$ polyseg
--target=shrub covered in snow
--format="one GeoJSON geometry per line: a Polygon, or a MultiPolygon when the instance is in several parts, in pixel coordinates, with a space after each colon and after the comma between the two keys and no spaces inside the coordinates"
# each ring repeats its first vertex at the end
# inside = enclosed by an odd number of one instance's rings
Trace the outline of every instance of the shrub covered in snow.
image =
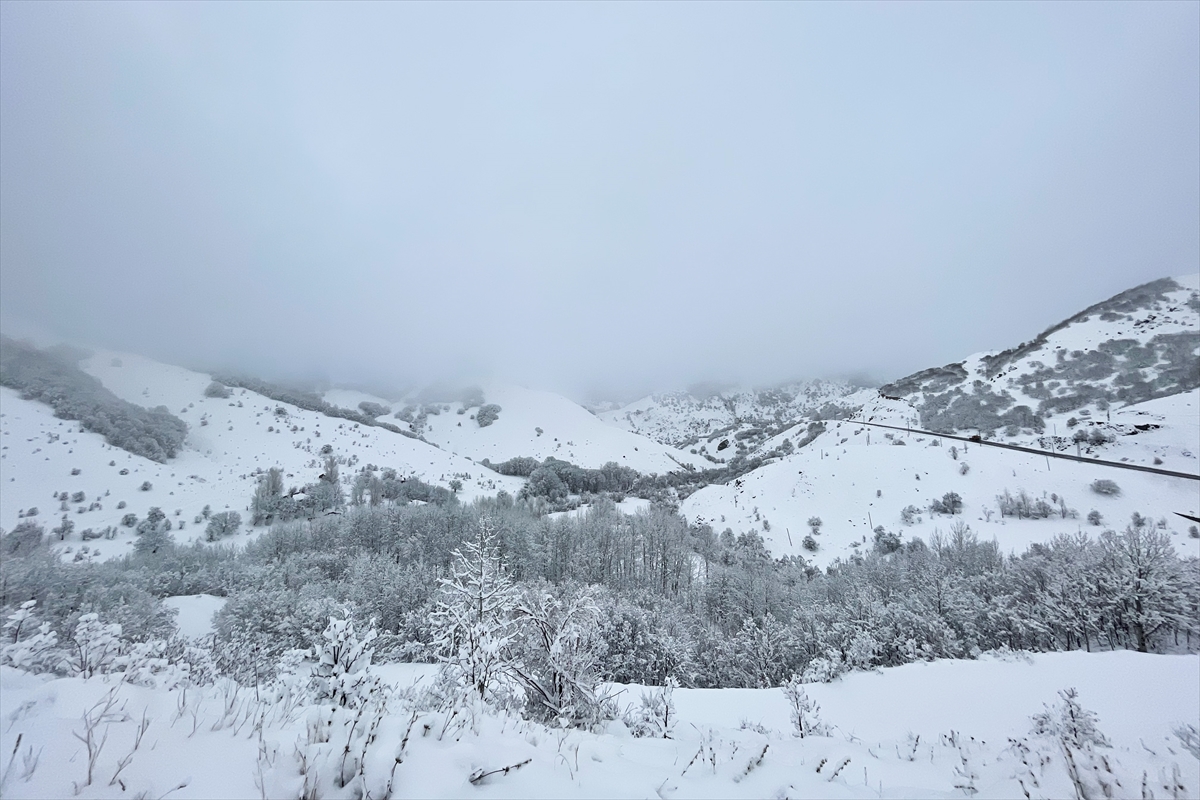
{"type": "Polygon", "coordinates": [[[486,427],[491,425],[498,419],[500,411],[502,410],[500,406],[495,404],[485,404],[479,408],[476,414],[476,421],[479,427],[486,427]]]}
{"type": "Polygon", "coordinates": [[[793,735],[800,738],[815,736],[829,736],[829,730],[820,717],[820,706],[808,696],[804,689],[804,683],[799,676],[794,674],[780,687],[788,703],[790,717],[793,728],[793,735]]]}
{"type": "Polygon", "coordinates": [[[208,384],[203,394],[208,398],[223,399],[228,399],[231,395],[230,390],[221,382],[214,380],[208,384]]]}
{"type": "Polygon", "coordinates": [[[668,677],[664,685],[641,693],[637,706],[629,708],[624,717],[624,722],[635,737],[672,738],[677,721],[677,713],[672,692],[680,685],[674,677],[668,677]]]}

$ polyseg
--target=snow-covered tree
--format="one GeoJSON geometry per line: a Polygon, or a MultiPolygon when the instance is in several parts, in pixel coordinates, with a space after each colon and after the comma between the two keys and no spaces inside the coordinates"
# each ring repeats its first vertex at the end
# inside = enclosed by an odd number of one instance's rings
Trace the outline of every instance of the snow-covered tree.
{"type": "Polygon", "coordinates": [[[1122,533],[1105,532],[1100,539],[1104,554],[1102,562],[1103,581],[1107,596],[1111,598],[1114,614],[1125,622],[1133,636],[1138,652],[1148,652],[1150,643],[1161,630],[1185,622],[1187,597],[1169,534],[1147,523],[1145,519],[1135,514],[1133,520],[1122,533]]]}
{"type": "Polygon", "coordinates": [[[733,645],[736,656],[736,667],[744,677],[744,685],[759,688],[767,688],[779,684],[787,674],[788,663],[794,656],[796,650],[792,643],[790,629],[768,612],[760,624],[751,619],[745,620],[742,628],[735,636],[733,645]]]}
{"type": "Polygon", "coordinates": [[[213,514],[209,520],[205,533],[207,541],[212,542],[236,533],[242,522],[241,515],[235,511],[227,511],[213,514]]]}
{"type": "Polygon", "coordinates": [[[606,698],[598,694],[598,663],[602,642],[598,625],[599,610],[594,593],[588,588],[564,592],[562,597],[556,596],[548,586],[540,585],[526,588],[516,611],[527,633],[518,641],[519,657],[512,665],[512,670],[527,692],[527,708],[532,716],[547,720],[559,720],[570,724],[589,725],[612,713],[606,698]]]}
{"type": "Polygon", "coordinates": [[[435,648],[449,675],[468,691],[486,702],[509,664],[509,649],[516,632],[518,596],[498,553],[496,528],[493,520],[485,515],[476,525],[476,536],[454,551],[450,577],[441,580],[436,607],[430,618],[435,648]]]}
{"type": "Polygon", "coordinates": [[[168,532],[171,528],[171,523],[160,507],[151,507],[146,518],[136,524],[136,530],[137,538],[135,542],[135,551],[144,554],[155,554],[168,547],[172,544],[172,539],[168,532]]]}

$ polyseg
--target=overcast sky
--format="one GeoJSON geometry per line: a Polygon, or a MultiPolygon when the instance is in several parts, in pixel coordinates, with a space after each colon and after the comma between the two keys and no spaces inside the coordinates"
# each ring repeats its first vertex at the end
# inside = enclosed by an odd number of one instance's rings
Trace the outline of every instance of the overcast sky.
{"type": "Polygon", "coordinates": [[[575,393],[592,388],[666,387],[704,378],[755,382],[865,372],[881,380],[1024,341],[1056,321],[1135,283],[1200,269],[1200,3],[574,4],[17,3],[0,5],[0,308],[6,330],[37,327],[58,335],[201,366],[230,365],[261,373],[375,382],[486,374],[575,393]]]}

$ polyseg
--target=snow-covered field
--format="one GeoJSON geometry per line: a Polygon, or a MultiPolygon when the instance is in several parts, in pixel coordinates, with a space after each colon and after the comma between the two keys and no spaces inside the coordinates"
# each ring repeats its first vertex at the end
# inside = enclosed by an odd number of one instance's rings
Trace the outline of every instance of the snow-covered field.
{"type": "MultiPolygon", "coordinates": [[[[413,717],[398,698],[379,730],[364,782],[375,797],[392,774],[394,797],[1022,797],[1074,797],[1063,750],[1053,737],[1032,734],[1032,716],[1059,702],[1058,691],[1074,686],[1081,706],[1096,713],[1098,728],[1112,746],[1092,748],[1084,779],[1095,792],[1104,779],[1115,797],[1195,797],[1200,784],[1200,763],[1172,731],[1200,719],[1200,657],[1110,652],[986,656],[977,661],[938,661],[845,676],[834,683],[805,685],[831,735],[794,738],[787,704],[780,689],[674,690],[676,720],[671,739],[633,738],[621,722],[611,722],[603,733],[550,729],[511,717],[490,716],[442,735],[443,716],[430,712],[418,713],[403,751],[400,743],[413,717]],[[519,769],[470,783],[471,774],[524,763],[519,769]]],[[[303,785],[298,756],[306,751],[308,710],[271,714],[246,691],[232,701],[215,688],[166,691],[94,678],[45,679],[0,667],[4,704],[0,749],[5,754],[3,795],[12,798],[93,797],[251,798],[297,796],[303,785]],[[104,743],[95,757],[89,786],[85,720],[112,693],[115,702],[93,736],[104,743]]],[[[431,666],[398,665],[379,668],[386,681],[398,687],[431,680],[431,666]]],[[[356,782],[337,791],[326,776],[315,776],[330,797],[356,797],[356,782]]],[[[617,687],[622,705],[637,704],[643,687],[617,687]]]]}

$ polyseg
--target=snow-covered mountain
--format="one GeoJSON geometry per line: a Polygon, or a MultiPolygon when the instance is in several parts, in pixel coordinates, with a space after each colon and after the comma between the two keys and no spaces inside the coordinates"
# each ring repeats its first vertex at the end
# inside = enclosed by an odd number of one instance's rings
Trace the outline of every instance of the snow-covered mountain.
{"type": "Polygon", "coordinates": [[[684,450],[634,431],[611,427],[574,402],[558,394],[499,383],[491,383],[478,390],[473,398],[444,402],[421,402],[416,394],[405,399],[405,406],[412,417],[412,429],[443,448],[478,461],[486,459],[495,464],[516,457],[555,458],[589,468],[597,468],[610,461],[646,474],[662,474],[686,468],[702,460],[684,450]],[[494,407],[487,424],[481,425],[480,408],[494,407]]]}
{"type": "Polygon", "coordinates": [[[1189,523],[1174,513],[1200,514],[1197,481],[1109,468],[866,426],[865,422],[974,434],[1064,452],[1200,475],[1200,304],[1197,275],[1158,281],[1124,292],[1055,326],[1024,345],[997,353],[982,353],[946,367],[927,370],[880,388],[851,420],[833,423],[807,447],[763,466],[726,485],[709,485],[685,499],[681,509],[689,520],[761,535],[775,555],[798,553],[822,565],[869,549],[878,525],[905,538],[946,532],[954,522],[966,522],[983,538],[995,537],[1005,552],[1063,533],[1103,529],[1086,520],[1091,511],[1099,512],[1102,527],[1122,527],[1134,511],[1153,518],[1172,532],[1180,552],[1200,553],[1200,541],[1185,535],[1189,523]],[[1022,491],[1030,504],[1040,500],[1056,509],[1051,516],[1001,515],[1001,497],[1021,498],[1022,491]],[[962,515],[930,514],[930,505],[952,491],[962,500],[962,515]],[[1119,494],[1100,494],[1091,488],[1096,479],[1116,482],[1119,494]],[[803,544],[814,516],[823,522],[809,549],[803,544]]]}
{"type": "MultiPolygon", "coordinates": [[[[459,392],[418,391],[397,399],[341,388],[325,392],[323,402],[374,416],[402,432],[321,413],[238,387],[227,400],[204,396],[212,376],[125,353],[95,352],[79,365],[118,397],[143,407],[163,406],[190,426],[180,454],[162,463],[131,454],[11,389],[1,389],[0,526],[10,528],[33,506],[52,525],[66,513],[77,531],[104,528],[157,505],[187,523],[205,507],[244,511],[262,470],[279,466],[287,488],[315,481],[327,453],[344,459],[343,481],[367,464],[459,492],[462,499],[521,489],[525,479],[500,475],[485,466],[516,457],[555,458],[592,469],[613,461],[647,475],[724,466],[738,456],[767,462],[730,482],[705,486],[685,499],[681,509],[690,521],[761,535],[775,555],[800,554],[820,564],[870,548],[878,525],[903,537],[927,536],[961,519],[1011,549],[1084,527],[1090,510],[1115,527],[1136,510],[1186,532],[1171,512],[1198,513],[1195,482],[1097,467],[868,427],[869,422],[980,434],[1038,447],[1190,473],[1200,472],[1200,279],[1190,276],[1153,282],[1091,307],[1016,349],[974,356],[870,391],[842,382],[817,381],[764,390],[724,390],[663,393],[595,414],[557,394],[497,383],[459,392]],[[997,497],[1022,493],[1066,511],[1055,518],[1015,519],[1001,514],[997,497]],[[952,491],[964,504],[962,517],[930,516],[929,505],[952,491]],[[1089,486],[1101,477],[1116,481],[1120,494],[1098,495],[1089,486]],[[823,520],[812,551],[804,543],[812,516],[823,520]],[[86,498],[62,507],[61,492],[86,498]]],[[[125,535],[100,547],[120,553],[133,537],[125,535]]]]}
{"type": "Polygon", "coordinates": [[[1000,352],[978,353],[960,362],[919,372],[879,388],[880,396],[909,404],[922,428],[942,432],[966,431],[1013,437],[1057,428],[1063,432],[1079,423],[1103,417],[1109,409],[1131,405],[1200,388],[1200,275],[1190,275],[1172,279],[1166,278],[1132,288],[1056,324],[1028,342],[1000,352]]]}
{"type": "Polygon", "coordinates": [[[610,425],[639,434],[697,456],[710,464],[725,463],[738,454],[750,456],[772,449],[763,445],[776,438],[800,439],[808,423],[819,420],[848,418],[876,393],[843,381],[814,380],[807,382],[796,382],[770,388],[750,389],[711,387],[653,394],[618,408],[598,411],[597,415],[610,425]]]}

